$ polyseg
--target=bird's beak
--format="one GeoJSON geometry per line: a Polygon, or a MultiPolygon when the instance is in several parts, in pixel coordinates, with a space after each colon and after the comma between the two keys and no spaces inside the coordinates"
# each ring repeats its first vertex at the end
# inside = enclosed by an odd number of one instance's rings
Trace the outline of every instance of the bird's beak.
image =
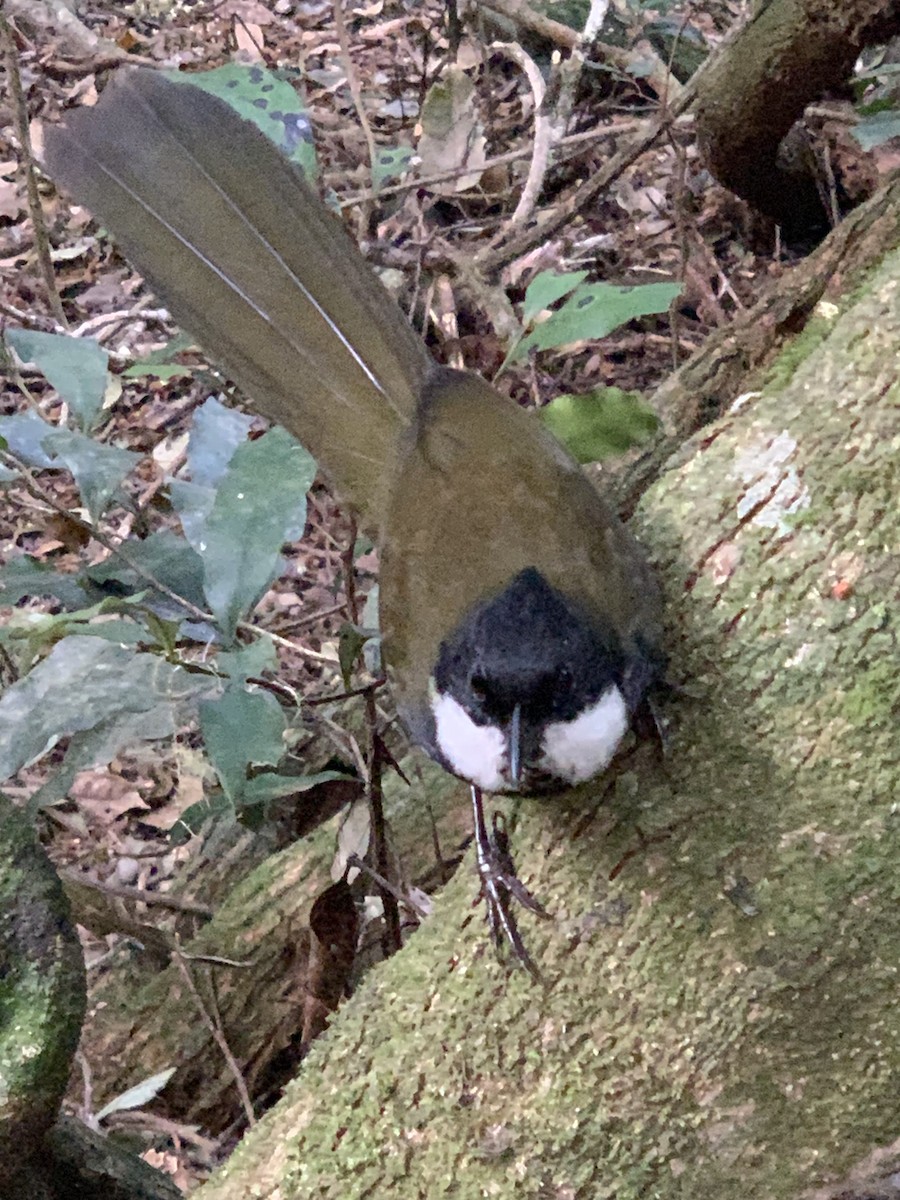
{"type": "Polygon", "coordinates": [[[510,782],[517,786],[521,780],[521,705],[516,703],[507,730],[507,748],[510,782]]]}

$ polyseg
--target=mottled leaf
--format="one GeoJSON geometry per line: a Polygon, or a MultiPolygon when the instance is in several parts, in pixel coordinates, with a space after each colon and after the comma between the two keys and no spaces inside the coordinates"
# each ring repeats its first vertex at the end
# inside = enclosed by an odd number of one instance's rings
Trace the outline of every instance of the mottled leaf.
{"type": "Polygon", "coordinates": [[[300,167],[308,181],[315,182],[317,167],[311,122],[299,95],[286,80],[260,66],[233,63],[212,70],[187,74],[177,71],[166,72],[169,78],[186,85],[199,87],[227,102],[240,116],[256,125],[282,152],[290,160],[300,167]]]}
{"type": "Polygon", "coordinates": [[[663,283],[624,287],[601,283],[579,285],[566,302],[545,321],[534,328],[516,347],[513,357],[520,358],[532,349],[543,350],[577,341],[599,339],[626,322],[640,316],[665,312],[682,289],[679,284],[663,283]]]}

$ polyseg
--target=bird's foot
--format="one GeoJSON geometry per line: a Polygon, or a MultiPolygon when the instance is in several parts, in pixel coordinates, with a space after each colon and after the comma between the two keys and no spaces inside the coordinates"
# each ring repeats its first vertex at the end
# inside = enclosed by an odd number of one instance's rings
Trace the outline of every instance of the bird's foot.
{"type": "Polygon", "coordinates": [[[537,982],[542,982],[540,971],[526,948],[512,912],[512,902],[516,901],[542,919],[551,919],[550,915],[517,876],[509,847],[509,838],[503,813],[494,812],[492,816],[492,831],[488,833],[484,816],[483,799],[480,789],[472,786],[472,793],[477,861],[481,890],[487,909],[489,929],[493,940],[498,949],[506,942],[516,957],[537,982]]]}

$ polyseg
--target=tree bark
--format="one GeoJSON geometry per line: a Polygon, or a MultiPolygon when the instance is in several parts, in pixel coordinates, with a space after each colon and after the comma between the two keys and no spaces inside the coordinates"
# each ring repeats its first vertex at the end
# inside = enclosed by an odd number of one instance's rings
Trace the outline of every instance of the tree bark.
{"type": "Polygon", "coordinates": [[[642,749],[608,779],[562,798],[521,803],[512,839],[522,878],[554,915],[553,923],[521,922],[546,981],[544,988],[494,960],[474,898],[472,863],[456,874],[431,918],[400,954],[373,972],[335,1018],[276,1108],[249,1134],[224,1169],[199,1192],[203,1200],[456,1196],[781,1199],[842,1194],[874,1161],[890,1166],[898,1117],[900,892],[894,837],[900,676],[895,615],[900,371],[900,255],[893,251],[846,310],[823,309],[814,330],[785,351],[773,388],[741,402],[694,441],[693,454],[661,479],[637,512],[638,531],[656,558],[668,593],[673,677],[691,691],[671,705],[676,730],[663,766],[642,749]]]}
{"type": "MultiPolygon", "coordinates": [[[[210,1020],[217,1020],[251,1097],[262,1106],[289,1080],[303,1052],[304,1007],[310,994],[311,956],[310,909],[329,884],[339,820],[332,820],[307,838],[265,859],[230,888],[212,920],[182,946],[185,958],[159,969],[150,954],[129,954],[93,986],[83,1046],[90,1067],[93,1091],[98,1107],[148,1076],[173,1066],[178,1070],[154,1106],[176,1121],[200,1124],[216,1134],[242,1120],[242,1107],[234,1071],[210,1031],[210,1020]]],[[[433,864],[432,819],[447,857],[468,832],[469,804],[463,788],[432,764],[423,764],[413,792],[393,774],[385,780],[386,809],[392,828],[392,844],[406,880],[415,881],[433,864]]],[[[203,872],[194,872],[193,900],[208,902],[203,872]]],[[[412,764],[405,762],[404,769],[415,777],[412,764]]],[[[238,864],[253,854],[244,849],[238,864]]]]}
{"type": "Polygon", "coordinates": [[[862,47],[894,36],[900,23],[900,5],[879,0],[858,0],[837,5],[830,0],[772,0],[762,3],[726,53],[717,60],[703,78],[696,107],[698,142],[710,172],[726,187],[797,235],[815,226],[827,228],[826,215],[810,165],[797,155],[779,158],[781,144],[808,104],[847,80],[862,47]]]}
{"type": "Polygon", "coordinates": [[[45,1135],[56,1119],[68,1077],[70,1060],[76,1048],[85,1007],[85,976],[81,950],[56,873],[36,839],[30,824],[5,796],[0,793],[0,1195],[15,1187],[32,1158],[42,1155],[45,1135]]]}

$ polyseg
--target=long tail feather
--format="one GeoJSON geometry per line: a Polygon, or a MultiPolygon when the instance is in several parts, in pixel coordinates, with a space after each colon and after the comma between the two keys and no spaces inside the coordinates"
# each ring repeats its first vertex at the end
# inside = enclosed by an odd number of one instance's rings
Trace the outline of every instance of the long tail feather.
{"type": "Polygon", "coordinates": [[[80,110],[46,134],[47,171],[103,221],[173,314],[267,415],[295,433],[328,472],[341,492],[373,523],[379,522],[400,437],[415,415],[416,403],[433,363],[421,343],[335,218],[328,214],[295,169],[262,134],[216,97],[151,71],[127,71],[109,87],[96,108],[80,110]]]}

